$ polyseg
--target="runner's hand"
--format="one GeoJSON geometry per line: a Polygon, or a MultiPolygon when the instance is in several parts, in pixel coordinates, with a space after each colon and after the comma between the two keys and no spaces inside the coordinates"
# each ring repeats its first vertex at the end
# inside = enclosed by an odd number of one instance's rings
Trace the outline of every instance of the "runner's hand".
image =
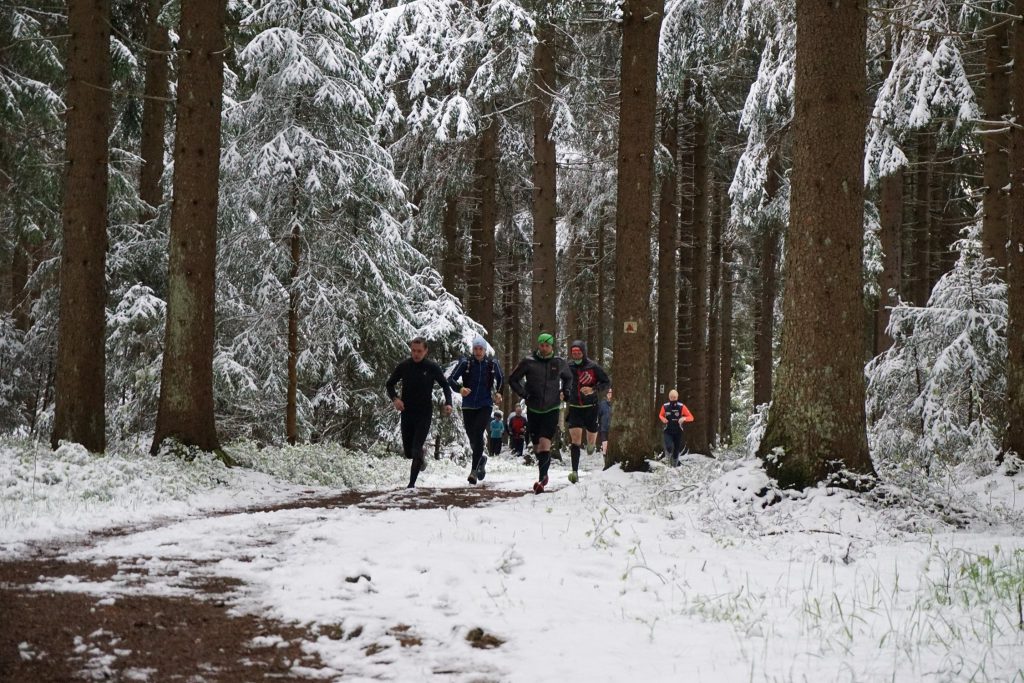
{"type": "Polygon", "coordinates": [[[446,415],[450,415],[452,412],[452,406],[447,404],[443,408],[445,416],[446,415]]]}
{"type": "Polygon", "coordinates": [[[594,389],[590,386],[586,386],[581,388],[581,392],[584,396],[588,396],[594,393],[594,389]]]}
{"type": "Polygon", "coordinates": [[[399,398],[393,399],[393,404],[396,410],[400,412],[404,411],[404,402],[399,398]]]}
{"type": "Polygon", "coordinates": [[[469,395],[473,391],[467,387],[463,387],[460,391],[460,395],[464,397],[469,395]]]}

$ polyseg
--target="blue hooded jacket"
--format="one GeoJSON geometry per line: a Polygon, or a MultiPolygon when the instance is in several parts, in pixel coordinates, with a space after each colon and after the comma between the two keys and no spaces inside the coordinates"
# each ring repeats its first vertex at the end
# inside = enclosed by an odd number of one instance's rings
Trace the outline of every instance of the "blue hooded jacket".
{"type": "Polygon", "coordinates": [[[451,388],[458,393],[463,387],[471,388],[471,393],[462,398],[462,405],[464,409],[470,409],[489,408],[493,406],[492,393],[501,391],[504,385],[504,377],[499,363],[494,358],[486,357],[479,361],[475,357],[461,358],[454,369],[448,376],[448,382],[451,388]]]}

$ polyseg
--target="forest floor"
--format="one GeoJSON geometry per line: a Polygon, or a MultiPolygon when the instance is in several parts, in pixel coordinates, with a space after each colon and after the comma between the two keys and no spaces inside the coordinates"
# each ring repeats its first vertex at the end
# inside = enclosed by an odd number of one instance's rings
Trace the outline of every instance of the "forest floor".
{"type": "MultiPolygon", "coordinates": [[[[124,595],[115,600],[99,600],[89,592],[40,589],[40,583],[66,578],[77,583],[99,585],[126,574],[140,587],[147,582],[148,568],[132,561],[96,564],[63,559],[77,548],[67,544],[39,543],[27,557],[13,561],[0,561],[0,680],[13,683],[49,681],[98,680],[216,681],[231,683],[268,678],[279,682],[316,679],[322,666],[316,654],[306,651],[302,644],[325,635],[303,627],[232,611],[232,595],[241,582],[176,568],[191,590],[177,595],[124,595]],[[275,634],[262,645],[260,638],[275,634]]],[[[270,506],[245,508],[242,512],[263,513],[302,508],[329,509],[354,506],[365,510],[394,509],[466,508],[484,506],[494,501],[522,497],[526,492],[488,488],[435,489],[423,487],[408,495],[382,502],[380,492],[349,492],[335,497],[304,499],[270,506]]],[[[101,540],[130,534],[179,521],[167,520],[161,523],[112,528],[92,534],[78,542],[78,547],[85,548],[101,540]]],[[[336,639],[346,636],[340,632],[325,634],[336,639]]],[[[237,514],[238,510],[209,515],[237,514]]],[[[410,636],[408,645],[419,644],[410,636]]]]}

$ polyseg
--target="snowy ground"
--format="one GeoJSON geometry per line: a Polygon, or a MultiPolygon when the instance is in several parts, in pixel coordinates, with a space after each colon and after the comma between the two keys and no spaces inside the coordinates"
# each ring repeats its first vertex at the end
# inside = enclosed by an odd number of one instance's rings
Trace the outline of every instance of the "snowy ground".
{"type": "MultiPolygon", "coordinates": [[[[169,459],[127,456],[92,458],[70,446],[56,453],[0,442],[0,560],[24,553],[28,541],[58,538],[105,525],[164,519],[164,523],[75,550],[67,559],[118,562],[148,568],[155,580],[140,587],[126,572],[101,585],[58,579],[39,588],[88,592],[108,602],[133,591],[181,593],[183,570],[242,580],[235,609],[302,623],[321,635],[305,644],[329,668],[299,673],[336,680],[567,681],[1012,680],[1024,681],[1024,634],[1020,604],[1024,583],[1024,480],[995,474],[978,478],[952,473],[925,493],[886,487],[877,495],[864,497],[823,489],[779,496],[754,460],[689,456],[678,470],[657,466],[652,474],[601,473],[597,456],[587,459],[581,484],[569,485],[564,467],[554,466],[552,492],[470,509],[383,510],[302,508],[270,513],[204,516],[204,511],[334,492],[341,486],[380,490],[382,502],[403,498],[406,461],[319,451],[313,447],[240,453],[253,470],[229,470],[202,458],[188,465],[169,459]],[[489,650],[470,646],[482,634],[504,642],[489,650]]],[[[484,486],[527,490],[536,469],[501,459],[492,463],[484,486]]],[[[434,461],[419,480],[422,487],[466,487],[463,467],[434,461]]]]}

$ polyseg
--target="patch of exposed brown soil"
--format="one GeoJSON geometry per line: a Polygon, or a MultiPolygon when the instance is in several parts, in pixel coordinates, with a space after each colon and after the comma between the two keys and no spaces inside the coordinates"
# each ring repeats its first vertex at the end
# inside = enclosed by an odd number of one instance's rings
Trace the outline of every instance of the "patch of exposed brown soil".
{"type": "MultiPolygon", "coordinates": [[[[283,681],[308,681],[295,671],[296,665],[314,670],[324,667],[316,657],[302,652],[302,643],[318,636],[303,627],[252,616],[232,614],[230,607],[237,582],[220,579],[198,579],[190,596],[120,595],[112,599],[85,592],[56,591],[45,588],[46,580],[74,576],[79,583],[97,583],[113,579],[118,573],[138,573],[138,585],[145,585],[147,573],[132,565],[135,558],[125,558],[122,565],[73,563],[60,559],[68,548],[40,546],[33,557],[0,563],[0,681],[16,683],[87,680],[213,681],[231,683],[266,680],[283,681]],[[271,638],[253,643],[259,635],[271,638]]],[[[486,487],[443,489],[422,488],[388,493],[347,492],[334,497],[304,499],[284,504],[248,509],[240,512],[263,512],[310,507],[327,509],[355,505],[370,510],[472,507],[525,494],[486,487]]],[[[399,624],[390,631],[404,647],[421,643],[410,625],[399,624]]],[[[119,536],[137,531],[142,527],[123,527],[101,531],[80,542],[83,547],[98,537],[119,536]]],[[[501,645],[482,634],[475,647],[492,647],[501,645]]]]}

